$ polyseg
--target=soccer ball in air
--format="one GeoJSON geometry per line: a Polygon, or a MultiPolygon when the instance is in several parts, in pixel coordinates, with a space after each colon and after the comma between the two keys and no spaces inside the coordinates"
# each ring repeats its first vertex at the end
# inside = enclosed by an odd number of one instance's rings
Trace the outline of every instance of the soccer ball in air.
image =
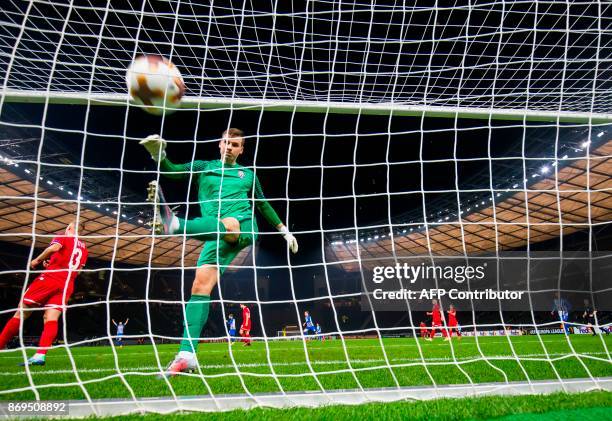
{"type": "Polygon", "coordinates": [[[129,67],[127,73],[127,83],[129,94],[135,103],[143,106],[142,108],[149,113],[156,115],[160,115],[174,112],[180,105],[181,99],[185,90],[185,85],[182,77],[177,67],[168,60],[163,57],[154,55],[144,55],[136,58],[129,67]]]}

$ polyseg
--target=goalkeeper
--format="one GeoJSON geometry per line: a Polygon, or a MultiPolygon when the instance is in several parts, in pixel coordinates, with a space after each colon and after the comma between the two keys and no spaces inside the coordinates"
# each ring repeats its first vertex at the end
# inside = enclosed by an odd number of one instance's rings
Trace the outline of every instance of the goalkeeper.
{"type": "Polygon", "coordinates": [[[192,172],[199,185],[198,196],[202,216],[190,220],[178,218],[166,203],[159,185],[155,189],[161,222],[161,234],[183,234],[205,242],[197,263],[197,267],[190,298],[185,307],[185,327],[178,355],[168,367],[166,375],[171,376],[181,372],[192,371],[197,367],[196,353],[201,332],[208,318],[211,292],[227,267],[242,249],[254,243],[257,237],[258,229],[253,210],[253,203],[268,222],[282,232],[292,253],[298,252],[298,243],[264,197],[259,181],[253,171],[238,164],[237,159],[243,153],[245,140],[242,130],[231,128],[224,132],[219,143],[220,160],[198,161],[181,164],[172,163],[166,156],[166,142],[157,135],[149,136],[140,142],[157,162],[165,176],[177,180],[188,179],[192,172]]]}

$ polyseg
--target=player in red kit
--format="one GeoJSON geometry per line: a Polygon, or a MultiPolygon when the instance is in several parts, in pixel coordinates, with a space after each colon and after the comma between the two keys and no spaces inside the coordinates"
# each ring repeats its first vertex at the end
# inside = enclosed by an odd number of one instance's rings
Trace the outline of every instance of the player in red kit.
{"type": "Polygon", "coordinates": [[[243,342],[244,340],[244,346],[251,346],[250,332],[251,328],[251,319],[250,310],[245,304],[239,304],[243,311],[242,316],[242,323],[239,332],[240,336],[244,337],[243,342]]]}
{"type": "Polygon", "coordinates": [[[445,340],[450,340],[452,337],[453,331],[455,331],[459,340],[461,339],[461,333],[456,317],[456,311],[455,306],[451,304],[447,312],[448,316],[448,336],[445,335],[445,340]]]}
{"type": "Polygon", "coordinates": [[[420,334],[421,338],[425,338],[427,335],[427,327],[425,322],[423,321],[421,321],[419,326],[420,328],[420,334]]]}
{"type": "Polygon", "coordinates": [[[435,337],[436,330],[440,329],[446,338],[446,333],[444,329],[442,329],[442,321],[440,307],[436,299],[432,300],[433,307],[431,312],[426,313],[432,317],[432,326],[431,331],[429,337],[425,339],[431,342],[434,335],[435,337]]]}
{"type": "Polygon", "coordinates": [[[65,230],[64,235],[55,237],[47,248],[37,257],[31,261],[30,266],[34,269],[42,263],[46,270],[36,278],[27,289],[19,305],[20,308],[6,324],[0,335],[0,349],[5,348],[7,344],[19,331],[21,314],[26,319],[30,316],[32,308],[44,307],[44,327],[36,354],[21,365],[44,365],[47,351],[57,336],[59,318],[73,291],[75,278],[87,260],[88,252],[84,242],[77,238],[77,229],[75,223],[70,223],[65,230]]]}

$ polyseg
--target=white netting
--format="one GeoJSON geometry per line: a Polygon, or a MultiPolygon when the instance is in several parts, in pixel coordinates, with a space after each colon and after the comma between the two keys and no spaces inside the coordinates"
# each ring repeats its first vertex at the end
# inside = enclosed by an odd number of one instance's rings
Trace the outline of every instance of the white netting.
{"type": "MultiPolygon", "coordinates": [[[[55,345],[49,357],[64,364],[45,370],[11,368],[32,349],[26,333],[19,333],[19,351],[0,352],[1,399],[85,398],[74,406],[78,414],[180,409],[213,410],[258,406],[312,405],[499,393],[529,393],[610,388],[610,344],[605,336],[565,335],[557,316],[550,317],[551,297],[530,296],[527,308],[509,310],[500,302],[484,309],[476,299],[460,307],[464,344],[433,345],[418,339],[425,314],[421,303],[400,301],[401,309],[375,307],[371,295],[362,296],[375,268],[416,261],[416,265],[437,264],[449,256],[467,262],[480,255],[493,260],[496,287],[509,285],[500,268],[507,251],[520,250],[528,268],[553,261],[547,272],[528,271],[522,289],[577,294],[601,311],[591,318],[573,303],[572,328],[578,334],[609,328],[605,302],[610,290],[596,275],[608,267],[612,203],[610,112],[612,40],[610,4],[594,2],[444,2],[416,4],[407,2],[221,2],[159,1],[126,2],[90,1],[5,1],[0,12],[0,139],[1,179],[0,240],[21,246],[31,258],[75,214],[85,221],[91,261],[77,282],[84,286],[67,310],[61,332],[66,343],[55,345]],[[144,200],[147,181],[158,179],[182,217],[199,217],[194,173],[186,172],[183,182],[169,181],[136,142],[155,131],[168,138],[168,156],[175,162],[217,158],[220,132],[234,125],[247,131],[244,165],[261,179],[265,196],[300,242],[300,254],[291,257],[281,236],[260,218],[260,245],[243,250],[231,264],[213,295],[209,321],[203,333],[196,373],[172,379],[155,380],[175,353],[201,243],[181,235],[168,238],[149,234],[153,208],[144,200]],[[154,53],[170,58],[181,70],[193,108],[155,118],[127,104],[125,70],[137,54],[154,53]],[[250,355],[231,346],[225,321],[241,301],[252,307],[256,342],[250,355]],[[563,280],[563,252],[585,251],[587,282],[568,286],[563,280]],[[301,329],[306,309],[312,312],[330,342],[307,341],[301,329]],[[124,341],[141,347],[121,349],[109,320],[130,317],[124,341]],[[116,94],[123,106],[99,107],[89,100],[97,94],[116,94]],[[396,107],[429,106],[427,115],[395,116],[396,107]],[[263,110],[268,101],[283,101],[284,113],[263,110]],[[496,121],[501,109],[513,111],[516,119],[496,121]],[[571,124],[562,123],[566,112],[580,113],[571,124]],[[298,112],[305,102],[315,113],[298,112]],[[251,111],[238,110],[249,100],[251,111]],[[547,124],[536,121],[546,111],[547,124]]],[[[1,269],[8,300],[1,315],[11,316],[32,272],[26,263],[1,269]]],[[[449,301],[442,300],[446,320],[449,301]]]]}
{"type": "Polygon", "coordinates": [[[202,5],[191,1],[106,2],[101,0],[65,2],[22,2],[10,0],[1,7],[0,71],[8,89],[53,91],[85,93],[124,93],[123,76],[136,51],[171,56],[186,78],[187,95],[218,98],[289,99],[359,103],[379,103],[565,111],[609,112],[610,99],[610,4],[594,2],[565,3],[540,1],[484,2],[384,2],[373,5],[366,2],[309,1],[299,5],[291,2],[227,2],[202,5]],[[5,75],[10,60],[14,69],[5,75]]]}

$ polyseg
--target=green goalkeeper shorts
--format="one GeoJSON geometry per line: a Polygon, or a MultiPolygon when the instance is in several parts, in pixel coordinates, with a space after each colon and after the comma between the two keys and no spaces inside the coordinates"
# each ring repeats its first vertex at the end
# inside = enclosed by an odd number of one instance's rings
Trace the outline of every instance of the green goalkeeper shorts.
{"type": "Polygon", "coordinates": [[[244,219],[240,216],[232,215],[227,215],[223,217],[233,217],[239,220],[241,233],[237,243],[228,243],[222,239],[216,240],[210,240],[206,241],[197,262],[198,267],[206,264],[213,265],[217,265],[219,268],[220,275],[224,273],[227,268],[242,249],[253,244],[257,238],[258,228],[256,223],[252,218],[244,219]]]}

